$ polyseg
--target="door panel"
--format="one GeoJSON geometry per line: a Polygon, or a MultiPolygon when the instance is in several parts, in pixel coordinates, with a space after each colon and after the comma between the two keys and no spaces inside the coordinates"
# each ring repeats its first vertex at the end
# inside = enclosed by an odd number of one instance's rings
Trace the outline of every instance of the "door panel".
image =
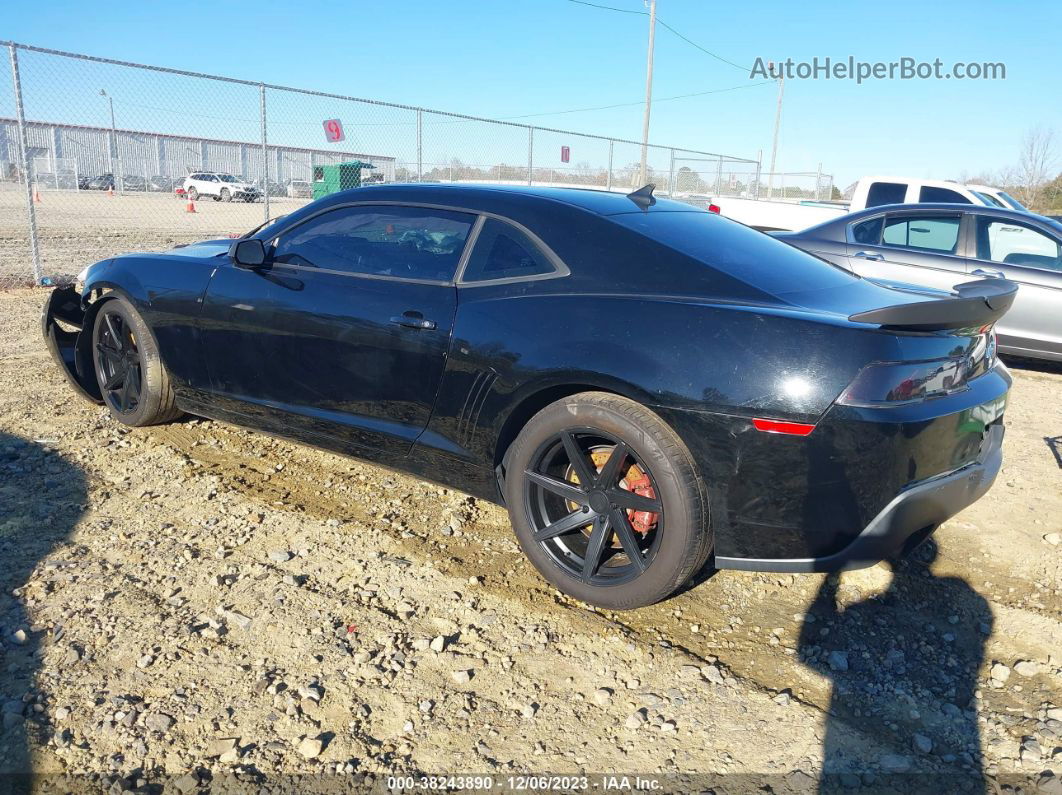
{"type": "Polygon", "coordinates": [[[1043,354],[1053,358],[1062,358],[1062,251],[1058,240],[1044,230],[1006,218],[981,215],[976,219],[974,257],[968,261],[972,278],[1005,278],[1019,283],[1019,290],[1010,310],[997,325],[998,344],[1014,353],[1043,354]]]}
{"type": "Polygon", "coordinates": [[[854,272],[867,278],[932,287],[938,289],[949,290],[966,279],[966,260],[958,255],[961,229],[961,214],[950,215],[888,214],[877,237],[863,239],[874,242],[859,242],[858,237],[851,238],[847,246],[849,265],[854,272]]]}
{"type": "Polygon", "coordinates": [[[247,416],[255,424],[282,435],[301,437],[329,436],[337,447],[367,458],[384,459],[405,455],[429,420],[445,360],[456,307],[456,287],[364,277],[278,264],[265,271],[246,270],[230,265],[220,268],[210,285],[202,313],[203,347],[213,389],[222,408],[247,416]]]}

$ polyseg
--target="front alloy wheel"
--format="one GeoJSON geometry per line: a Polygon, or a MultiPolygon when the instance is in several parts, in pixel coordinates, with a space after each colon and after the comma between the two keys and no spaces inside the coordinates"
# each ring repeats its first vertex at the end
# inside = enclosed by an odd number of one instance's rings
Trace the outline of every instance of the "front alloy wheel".
{"type": "Polygon", "coordinates": [[[106,306],[100,311],[100,320],[97,324],[95,346],[97,371],[100,376],[101,391],[108,406],[115,413],[124,415],[134,413],[139,405],[142,389],[142,378],[141,361],[135,335],[122,315],[106,306]]]}

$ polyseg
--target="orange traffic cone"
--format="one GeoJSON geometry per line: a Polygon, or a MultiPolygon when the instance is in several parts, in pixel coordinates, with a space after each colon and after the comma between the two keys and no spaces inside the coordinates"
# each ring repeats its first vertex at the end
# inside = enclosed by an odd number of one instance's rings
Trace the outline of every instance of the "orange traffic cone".
{"type": "Polygon", "coordinates": [[[39,190],[35,185],[33,195],[33,199],[34,203],[41,203],[41,199],[39,190]]]}
{"type": "Polygon", "coordinates": [[[186,213],[196,213],[195,202],[190,198],[189,198],[186,205],[186,213]]]}
{"type": "Polygon", "coordinates": [[[113,186],[108,188],[107,193],[108,197],[113,197],[114,193],[113,186]]]}

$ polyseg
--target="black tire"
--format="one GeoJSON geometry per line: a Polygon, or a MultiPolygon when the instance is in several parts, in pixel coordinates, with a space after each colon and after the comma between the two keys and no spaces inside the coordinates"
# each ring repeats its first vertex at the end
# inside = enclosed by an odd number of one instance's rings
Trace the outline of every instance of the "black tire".
{"type": "Polygon", "coordinates": [[[187,191],[188,198],[193,201],[198,200],[199,196],[197,189],[193,186],[190,186],[187,191]]]}
{"type": "Polygon", "coordinates": [[[104,402],[114,419],[126,425],[138,427],[164,423],[178,418],[183,414],[176,406],[170,378],[161,361],[153,334],[130,302],[119,296],[105,299],[97,311],[93,327],[93,358],[97,379],[104,402]]]}
{"type": "Polygon", "coordinates": [[[222,188],[219,197],[221,201],[226,202],[231,202],[232,198],[231,192],[226,188],[222,188]]]}
{"type": "Polygon", "coordinates": [[[705,564],[712,547],[706,490],[686,445],[660,417],[637,402],[608,393],[588,392],[561,399],[538,412],[522,430],[509,451],[505,485],[506,502],[519,545],[540,573],[559,590],[584,602],[610,609],[628,609],[649,605],[669,596],[705,564]],[[574,454],[582,463],[584,475],[594,483],[584,486],[574,454]]]}

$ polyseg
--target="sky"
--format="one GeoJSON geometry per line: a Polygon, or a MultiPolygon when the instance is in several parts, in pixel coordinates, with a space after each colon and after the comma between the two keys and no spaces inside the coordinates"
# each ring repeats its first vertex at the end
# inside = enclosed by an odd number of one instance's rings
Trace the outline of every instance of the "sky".
{"type": "MultiPolygon", "coordinates": [[[[688,40],[657,26],[650,139],[658,144],[734,155],[769,162],[778,84],[749,74],[756,59],[894,61],[907,56],[919,61],[1004,62],[1004,80],[786,80],[777,171],[815,171],[820,165],[842,187],[870,173],[944,179],[995,171],[1016,164],[1023,135],[1037,126],[1056,130],[1062,144],[1062,109],[1055,70],[1062,6],[1057,0],[1013,3],[894,0],[890,3],[658,0],[657,17],[688,40]]],[[[641,140],[648,23],[643,0],[592,0],[622,12],[563,0],[391,0],[384,2],[278,2],[274,0],[160,3],[120,0],[94,4],[61,0],[39,3],[15,0],[4,14],[0,37],[42,47],[629,139],[641,140]]],[[[237,86],[202,92],[192,85],[114,75],[87,64],[76,76],[29,54],[23,58],[29,116],[74,113],[81,123],[103,124],[107,110],[96,84],[110,84],[120,127],[166,131],[180,122],[205,124],[220,137],[256,135],[256,92],[237,86]]],[[[410,116],[360,106],[361,114],[325,101],[291,101],[270,99],[276,129],[324,143],[321,122],[332,114],[343,119],[351,147],[387,147],[396,124],[411,128],[410,116]]],[[[450,122],[431,127],[434,151],[443,152],[467,135],[486,160],[526,148],[525,133],[516,129],[479,141],[471,126],[450,122]]],[[[572,163],[600,159],[601,147],[584,139],[547,136],[550,163],[568,141],[572,163]]],[[[633,146],[616,159],[637,159],[633,146]]]]}

